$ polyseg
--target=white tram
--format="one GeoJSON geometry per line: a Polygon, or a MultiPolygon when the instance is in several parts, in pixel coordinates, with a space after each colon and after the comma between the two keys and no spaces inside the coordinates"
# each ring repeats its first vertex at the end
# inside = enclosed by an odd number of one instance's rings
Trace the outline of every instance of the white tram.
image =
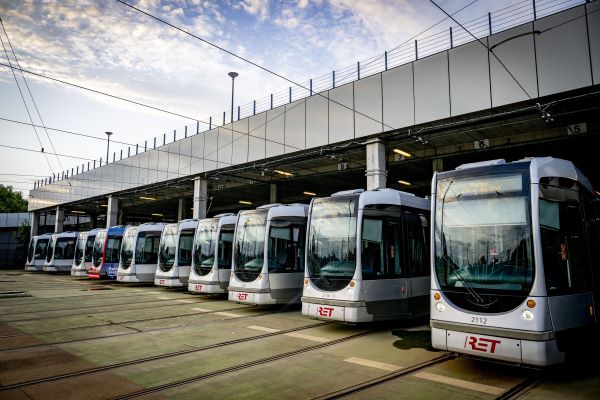
{"type": "Polygon", "coordinates": [[[52,234],[48,244],[46,255],[46,261],[44,262],[43,271],[48,272],[70,272],[73,262],[75,251],[75,246],[78,235],[78,232],[64,232],[62,233],[52,234]]]}
{"type": "Polygon", "coordinates": [[[241,211],[238,215],[233,245],[233,258],[228,297],[230,301],[259,305],[300,303],[302,290],[305,236],[308,206],[303,204],[292,204],[288,205],[275,204],[258,207],[254,210],[241,211]]]}
{"type": "Polygon", "coordinates": [[[463,165],[452,171],[435,174],[432,183],[432,246],[431,311],[432,343],[435,348],[512,362],[540,366],[552,365],[564,361],[566,352],[577,347],[584,348],[597,340],[600,275],[594,251],[600,248],[600,198],[586,177],[569,161],[545,157],[528,159],[508,163],[498,160],[463,165]]]}
{"type": "Polygon", "coordinates": [[[166,225],[165,223],[144,223],[136,227],[128,227],[125,232],[123,239],[119,264],[117,274],[117,280],[120,282],[145,283],[153,283],[154,281],[158,259],[158,254],[161,235],[166,225]]]}
{"type": "Polygon", "coordinates": [[[213,218],[201,220],[198,224],[194,241],[194,251],[188,286],[188,290],[192,292],[210,294],[227,293],[231,272],[231,267],[234,231],[237,220],[237,215],[229,213],[217,215],[213,218]]]}
{"type": "Polygon", "coordinates": [[[35,267],[35,250],[37,242],[39,235],[35,235],[31,237],[30,242],[28,248],[27,256],[25,266],[25,271],[33,271],[33,272],[41,270],[41,268],[39,268],[39,269],[35,267]]]}
{"type": "Polygon", "coordinates": [[[80,232],[76,244],[75,254],[71,270],[71,276],[87,277],[87,269],[92,265],[92,255],[95,238],[97,233],[101,229],[97,228],[86,232],[80,232]]]}
{"type": "Polygon", "coordinates": [[[44,264],[46,260],[47,251],[49,242],[52,237],[52,234],[41,234],[33,237],[30,243],[30,246],[28,250],[28,261],[31,257],[31,261],[25,266],[25,271],[42,271],[44,264]]]}
{"type": "Polygon", "coordinates": [[[365,322],[398,318],[410,318],[425,315],[429,312],[429,223],[430,205],[428,200],[408,193],[391,189],[381,189],[366,191],[360,189],[338,192],[329,197],[312,199],[307,238],[306,265],[302,303],[302,314],[312,318],[334,320],[351,323],[365,322]]]}
{"type": "Polygon", "coordinates": [[[158,262],[155,272],[154,284],[158,286],[177,287],[187,286],[191,267],[194,236],[198,221],[197,219],[187,219],[176,223],[166,225],[161,236],[158,257],[158,262]]]}

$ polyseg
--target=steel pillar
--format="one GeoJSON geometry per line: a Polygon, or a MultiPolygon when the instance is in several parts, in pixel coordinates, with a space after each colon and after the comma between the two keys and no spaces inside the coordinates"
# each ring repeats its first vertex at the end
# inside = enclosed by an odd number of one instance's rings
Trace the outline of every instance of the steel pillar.
{"type": "Polygon", "coordinates": [[[57,206],[56,211],[55,222],[55,226],[54,233],[59,233],[63,232],[64,220],[64,210],[57,206]]]}
{"type": "Polygon", "coordinates": [[[107,229],[113,226],[117,225],[118,213],[118,198],[109,195],[107,204],[108,204],[106,220],[106,227],[107,229]]]}
{"type": "Polygon", "coordinates": [[[365,175],[367,178],[367,190],[386,188],[386,179],[387,175],[385,153],[385,145],[381,139],[376,138],[366,142],[366,168],[365,175]]]}
{"type": "Polygon", "coordinates": [[[195,178],[194,181],[193,213],[193,218],[197,219],[201,219],[206,218],[207,214],[208,188],[208,184],[207,180],[200,178],[195,178]]]}

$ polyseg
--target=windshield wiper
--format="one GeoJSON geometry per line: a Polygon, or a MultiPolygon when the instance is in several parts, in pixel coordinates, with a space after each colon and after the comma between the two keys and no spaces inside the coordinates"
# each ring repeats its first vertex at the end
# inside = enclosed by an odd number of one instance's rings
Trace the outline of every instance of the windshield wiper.
{"type": "Polygon", "coordinates": [[[467,290],[467,294],[471,296],[475,301],[475,302],[470,301],[466,295],[465,297],[468,301],[477,306],[484,307],[488,307],[493,304],[498,300],[496,299],[491,302],[486,302],[485,298],[478,293],[473,286],[469,281],[465,279],[459,271],[460,267],[445,253],[442,257],[443,261],[451,266],[455,275],[463,285],[463,287],[467,290]]]}

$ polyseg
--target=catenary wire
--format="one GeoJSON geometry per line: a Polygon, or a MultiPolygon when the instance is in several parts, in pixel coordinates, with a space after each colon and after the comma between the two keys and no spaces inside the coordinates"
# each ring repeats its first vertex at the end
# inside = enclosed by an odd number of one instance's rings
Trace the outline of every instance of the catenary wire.
{"type": "MultiPolygon", "coordinates": [[[[0,40],[8,61],[11,71],[19,92],[21,98],[25,107],[28,116],[30,120],[32,125],[34,124],[33,119],[30,112],[28,107],[24,96],[18,81],[16,74],[12,68],[12,64],[7,50],[4,44],[4,41],[0,35],[0,40]]],[[[41,150],[48,165],[51,172],[54,173],[52,166],[48,158],[47,154],[44,153],[43,149],[43,145],[40,138],[36,128],[33,127],[34,132],[37,139],[40,145],[41,150]]]]}
{"type": "MultiPolygon", "coordinates": [[[[55,147],[47,129],[45,128],[45,124],[42,117],[34,97],[32,93],[27,80],[23,72],[21,72],[22,77],[26,87],[35,109],[39,119],[48,139],[51,146],[53,152],[56,153],[55,147]]],[[[0,25],[1,25],[8,43],[17,65],[19,68],[21,67],[17,56],[7,32],[1,17],[0,18],[0,25]]],[[[60,159],[57,155],[56,158],[61,170],[65,170],[60,159]]]]}

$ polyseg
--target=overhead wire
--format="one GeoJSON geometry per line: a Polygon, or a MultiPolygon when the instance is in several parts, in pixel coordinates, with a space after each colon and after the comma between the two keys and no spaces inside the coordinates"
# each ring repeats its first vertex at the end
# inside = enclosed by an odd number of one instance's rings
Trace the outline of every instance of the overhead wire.
{"type": "Polygon", "coordinates": [[[509,75],[517,84],[521,90],[522,90],[530,101],[532,98],[519,81],[506,66],[494,52],[470,31],[467,29],[451,15],[441,7],[433,0],[430,0],[431,3],[451,19],[471,36],[480,44],[486,49],[488,53],[492,55],[504,69],[509,75]]]}
{"type": "MultiPolygon", "coordinates": [[[[122,0],[115,0],[118,2],[155,20],[175,29],[204,43],[230,55],[251,65],[303,89],[309,91],[309,88],[259,64],[222,47],[190,32],[167,21],[143,10],[122,0]]],[[[363,113],[357,110],[353,107],[348,106],[342,103],[325,96],[318,92],[313,94],[319,96],[329,101],[353,112],[359,115],[382,125],[390,129],[394,128],[377,119],[363,113]]]]}
{"type": "MultiPolygon", "coordinates": [[[[16,74],[12,68],[12,64],[7,50],[5,44],[4,46],[4,41],[0,35],[0,40],[8,61],[11,71],[19,92],[21,98],[25,107],[28,116],[30,120],[32,125],[34,124],[33,119],[30,112],[26,101],[18,81],[16,74]]],[[[34,132],[37,139],[40,145],[40,151],[36,151],[39,153],[40,152],[43,154],[51,172],[54,173],[54,171],[46,153],[44,151],[44,147],[38,133],[36,128],[33,127],[34,132]]]]}
{"type": "MultiPolygon", "coordinates": [[[[49,142],[54,153],[56,153],[56,148],[55,150],[54,144],[49,134],[47,129],[45,128],[45,124],[42,117],[34,97],[31,91],[27,80],[23,72],[21,72],[22,77],[24,82],[37,114],[40,121],[43,127],[49,142]]],[[[17,65],[20,69],[20,64],[17,56],[7,32],[1,17],[0,18],[0,25],[1,25],[8,43],[17,65]]],[[[61,170],[65,170],[60,159],[57,155],[56,158],[61,170]]]]}

